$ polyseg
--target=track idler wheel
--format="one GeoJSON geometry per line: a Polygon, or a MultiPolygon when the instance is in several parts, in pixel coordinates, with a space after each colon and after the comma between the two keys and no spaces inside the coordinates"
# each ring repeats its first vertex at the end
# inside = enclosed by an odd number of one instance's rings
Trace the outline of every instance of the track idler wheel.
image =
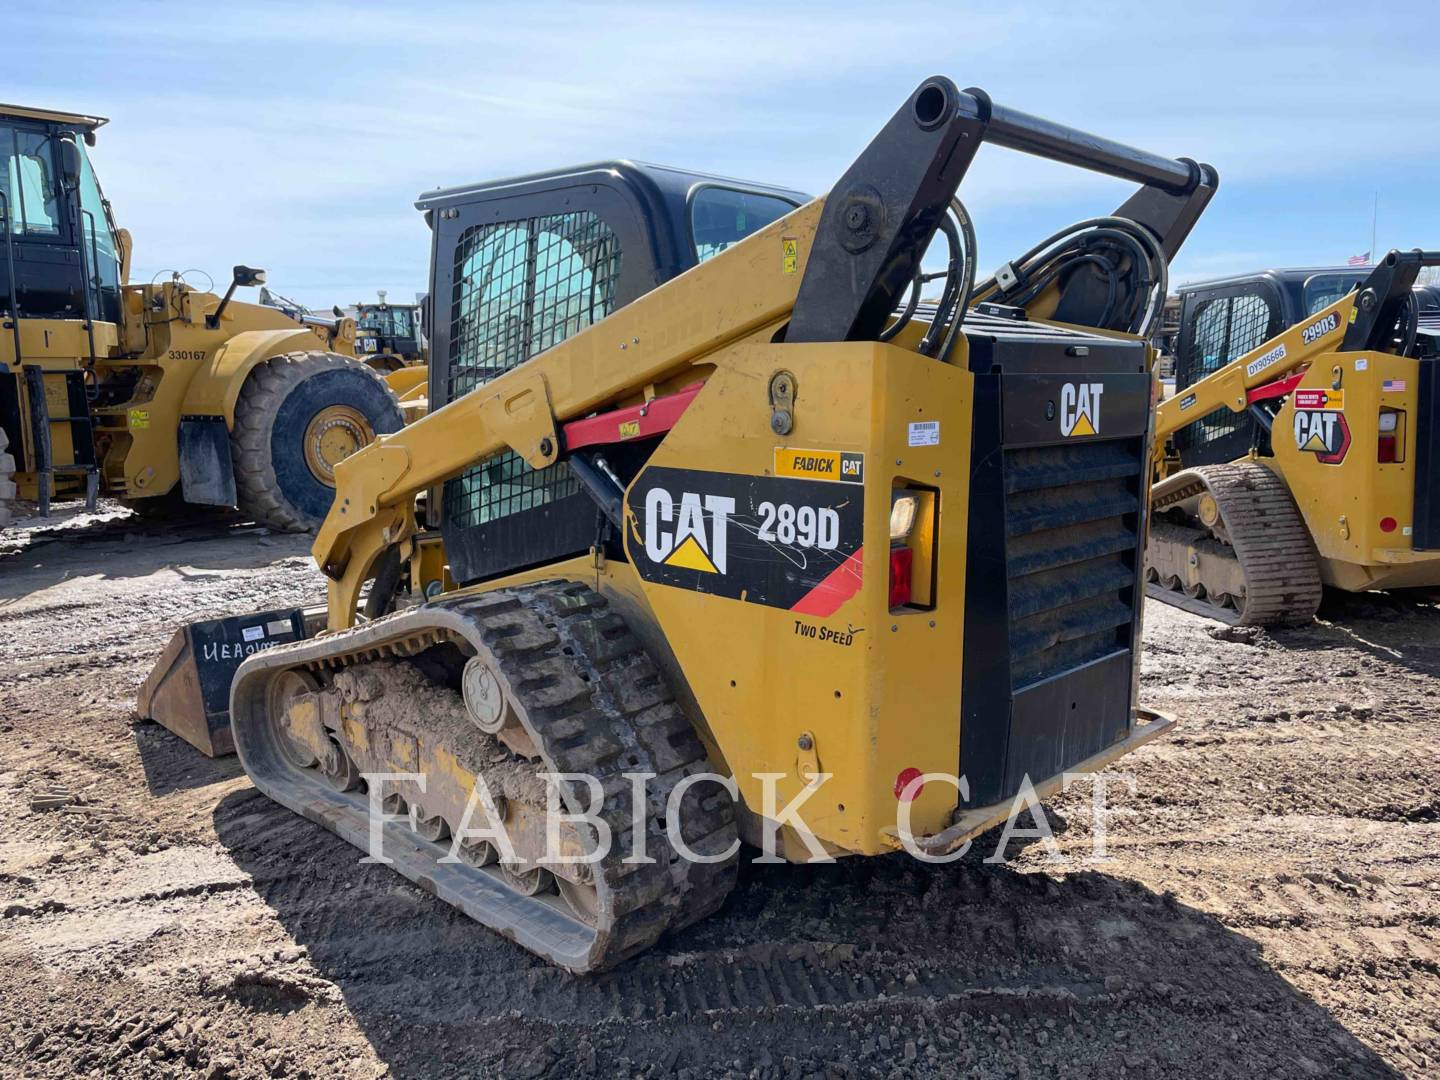
{"type": "Polygon", "coordinates": [[[304,695],[318,691],[319,683],[305,671],[291,669],[281,673],[269,685],[266,704],[268,718],[273,726],[275,741],[286,760],[299,769],[310,768],[317,764],[317,755],[305,742],[292,734],[290,727],[290,707],[304,695]]]}
{"type": "Polygon", "coordinates": [[[330,752],[321,763],[321,771],[327,784],[336,792],[348,792],[358,787],[361,781],[361,774],[354,762],[339,743],[332,738],[330,752]]]}

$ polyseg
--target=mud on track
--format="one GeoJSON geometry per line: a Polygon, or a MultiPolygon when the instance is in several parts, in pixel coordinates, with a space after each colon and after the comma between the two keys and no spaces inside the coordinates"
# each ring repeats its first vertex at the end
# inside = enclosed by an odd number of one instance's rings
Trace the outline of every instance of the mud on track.
{"type": "Polygon", "coordinates": [[[1088,784],[1054,802],[1051,818],[1066,865],[1049,863],[1043,843],[1014,841],[1008,865],[986,865],[998,837],[985,837],[959,865],[931,868],[902,857],[810,867],[749,867],[722,913],[612,974],[577,980],[546,967],[252,790],[233,758],[210,762],[158,727],[133,721],[133,693],[176,622],[192,617],[314,600],[321,586],[302,541],[232,526],[171,533],[104,525],[0,557],[0,1047],[1,1076],[738,1076],[1436,1076],[1440,1062],[1440,610],[1406,599],[1331,601],[1313,628],[1232,640],[1210,636],[1208,622],[1150,603],[1143,683],[1147,703],[1180,714],[1178,731],[1127,760],[1137,792],[1113,787],[1107,863],[1089,865],[1092,826],[1088,784]],[[35,797],[62,789],[71,800],[59,809],[31,810],[35,797]]]}

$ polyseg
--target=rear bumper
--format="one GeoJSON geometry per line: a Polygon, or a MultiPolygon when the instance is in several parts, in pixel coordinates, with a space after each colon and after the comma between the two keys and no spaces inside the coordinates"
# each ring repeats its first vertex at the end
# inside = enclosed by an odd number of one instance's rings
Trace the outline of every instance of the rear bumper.
{"type": "MultiPolygon", "coordinates": [[[[1115,761],[1173,727],[1176,721],[1172,715],[1137,707],[1135,721],[1127,737],[1058,774],[1033,785],[1037,798],[1043,801],[1061,791],[1067,777],[1101,771],[1115,761]]],[[[915,845],[924,855],[941,856],[953,852],[964,843],[1007,819],[1015,807],[1014,799],[960,811],[952,825],[939,833],[915,839],[915,845]]],[[[903,846],[898,831],[886,830],[886,837],[897,849],[903,846]]]]}

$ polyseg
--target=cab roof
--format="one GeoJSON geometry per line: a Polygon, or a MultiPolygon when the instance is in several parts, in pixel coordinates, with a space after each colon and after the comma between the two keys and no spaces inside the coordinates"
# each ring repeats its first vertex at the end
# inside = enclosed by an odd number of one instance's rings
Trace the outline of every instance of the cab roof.
{"type": "Polygon", "coordinates": [[[773,194],[799,205],[809,201],[811,196],[792,189],[712,174],[697,172],[641,161],[618,159],[556,169],[427,191],[416,200],[415,207],[423,211],[470,201],[476,197],[498,194],[524,194],[591,180],[598,175],[654,190],[659,194],[678,196],[682,201],[691,188],[698,184],[724,186],[762,194],[773,194]]]}
{"type": "Polygon", "coordinates": [[[27,106],[0,103],[0,118],[17,118],[52,122],[92,130],[104,125],[108,122],[107,118],[27,106]]]}
{"type": "Polygon", "coordinates": [[[1177,287],[1179,293],[1203,290],[1261,279],[1267,279],[1277,283],[1302,283],[1315,276],[1352,275],[1361,280],[1370,274],[1374,267],[1370,265],[1362,266],[1340,265],[1336,266],[1297,267],[1271,268],[1213,278],[1190,280],[1177,287]]]}

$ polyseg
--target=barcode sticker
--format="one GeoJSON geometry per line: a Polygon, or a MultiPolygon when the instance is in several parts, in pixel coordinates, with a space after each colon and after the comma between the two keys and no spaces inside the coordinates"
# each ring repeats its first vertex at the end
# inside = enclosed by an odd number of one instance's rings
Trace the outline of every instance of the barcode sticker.
{"type": "Polygon", "coordinates": [[[242,634],[244,642],[251,642],[262,639],[265,635],[265,629],[261,626],[243,627],[242,634]]]}
{"type": "Polygon", "coordinates": [[[929,421],[925,422],[913,422],[909,423],[908,445],[912,447],[925,446],[937,446],[940,442],[940,426],[938,421],[929,421]]]}

